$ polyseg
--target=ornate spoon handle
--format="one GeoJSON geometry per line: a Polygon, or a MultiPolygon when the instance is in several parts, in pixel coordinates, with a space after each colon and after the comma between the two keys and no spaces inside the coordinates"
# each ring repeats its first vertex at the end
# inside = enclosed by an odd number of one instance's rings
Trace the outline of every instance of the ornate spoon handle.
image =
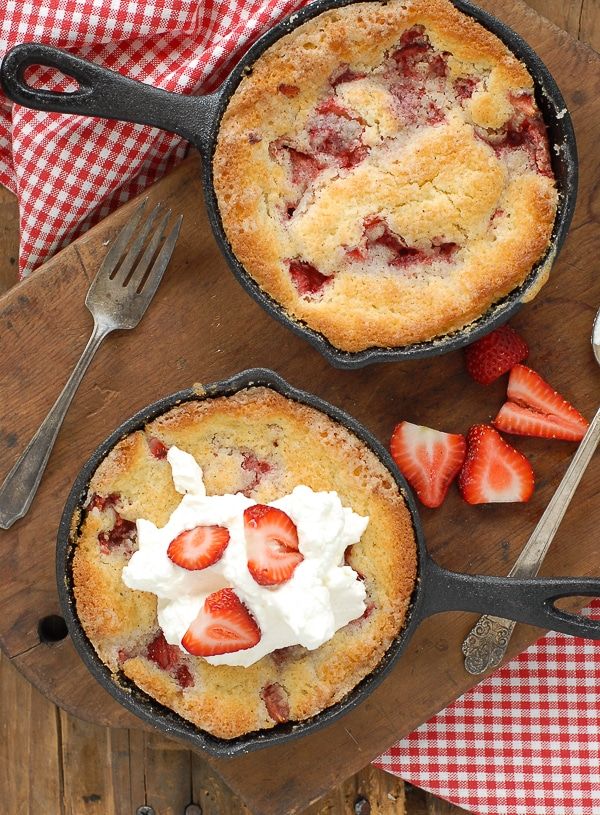
{"type": "MultiPolygon", "coordinates": [[[[582,476],[600,440],[600,408],[595,415],[562,480],[524,548],[507,576],[523,578],[536,576],[545,556],[582,476]]],[[[514,621],[485,615],[480,618],[463,643],[462,651],[465,656],[465,669],[472,674],[479,674],[499,665],[505,653],[515,625],[514,621]]]]}

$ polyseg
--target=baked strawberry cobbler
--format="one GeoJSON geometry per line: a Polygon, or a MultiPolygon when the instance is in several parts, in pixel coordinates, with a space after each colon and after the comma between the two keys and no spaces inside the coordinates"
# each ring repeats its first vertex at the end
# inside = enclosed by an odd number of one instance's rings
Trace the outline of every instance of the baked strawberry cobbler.
{"type": "Polygon", "coordinates": [[[523,282],[549,245],[558,200],[545,125],[535,100],[531,75],[498,38],[445,0],[391,0],[355,4],[323,13],[279,40],[262,54],[234,93],[221,122],[213,163],[216,194],[223,226],[234,254],[256,282],[296,320],[323,334],[336,348],[351,352],[375,346],[396,347],[432,339],[467,325],[523,282]]]}
{"type": "Polygon", "coordinates": [[[126,677],[153,698],[216,737],[229,739],[281,723],[306,719],[339,701],[375,668],[403,626],[416,578],[416,546],[410,513],[394,479],[372,451],[350,431],[322,413],[257,385],[227,397],[192,400],[177,406],[119,442],[95,471],[75,538],[72,570],[77,615],[99,656],[120,683],[126,677]]]}

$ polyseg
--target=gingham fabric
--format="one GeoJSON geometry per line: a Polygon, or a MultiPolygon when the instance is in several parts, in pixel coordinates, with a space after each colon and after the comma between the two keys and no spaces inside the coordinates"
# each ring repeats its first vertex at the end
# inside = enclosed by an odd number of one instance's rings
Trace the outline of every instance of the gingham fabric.
{"type": "MultiPolygon", "coordinates": [[[[174,92],[193,93],[214,89],[247,47],[267,27],[307,1],[298,0],[154,0],[4,0],[0,14],[0,57],[13,45],[26,41],[37,41],[61,47],[129,76],[174,92]]],[[[178,137],[149,127],[83,117],[43,113],[12,105],[0,93],[0,182],[17,194],[20,207],[20,275],[25,276],[63,246],[170,170],[183,158],[188,144],[178,137]]],[[[28,70],[29,83],[54,90],[73,88],[77,85],[56,72],[40,68],[28,70]]]]}
{"type": "MultiPolygon", "coordinates": [[[[550,633],[391,748],[374,762],[379,767],[479,815],[600,815],[600,642],[550,633]]],[[[594,601],[586,613],[600,619],[600,601],[594,601]]]]}

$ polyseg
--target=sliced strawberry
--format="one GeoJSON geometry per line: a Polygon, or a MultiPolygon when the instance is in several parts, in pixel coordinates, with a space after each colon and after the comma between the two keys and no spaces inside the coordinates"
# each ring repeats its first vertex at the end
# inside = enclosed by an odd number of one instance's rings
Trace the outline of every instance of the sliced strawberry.
{"type": "Polygon", "coordinates": [[[268,713],[271,719],[278,723],[282,723],[289,720],[289,700],[287,692],[280,684],[275,682],[265,686],[260,693],[260,695],[265,704],[268,713]]]}
{"type": "Polygon", "coordinates": [[[208,595],[201,611],[189,627],[182,640],[182,645],[189,654],[206,657],[248,649],[256,645],[261,639],[260,629],[250,612],[231,588],[225,588],[208,595]]]}
{"type": "Polygon", "coordinates": [[[530,499],[534,488],[534,474],[528,459],[504,441],[497,431],[486,425],[474,425],[467,435],[467,456],[459,477],[459,487],[464,499],[471,504],[501,503],[510,502],[525,502],[530,499]]]}
{"type": "Polygon", "coordinates": [[[169,670],[175,666],[179,658],[180,649],[176,646],[168,644],[161,630],[147,648],[147,658],[154,662],[160,667],[165,670],[169,670]]]}
{"type": "Polygon", "coordinates": [[[447,493],[450,484],[460,471],[465,457],[466,445],[464,436],[457,434],[450,434],[404,421],[396,425],[390,443],[390,451],[400,470],[415,490],[423,505],[434,508],[441,505],[447,493]]]}
{"type": "Polygon", "coordinates": [[[465,358],[467,370],[473,379],[481,384],[487,385],[494,381],[528,356],[529,350],[527,345],[521,336],[509,326],[502,326],[469,346],[465,350],[465,358]]]}
{"type": "Polygon", "coordinates": [[[576,427],[566,422],[561,418],[541,413],[519,404],[508,401],[502,407],[493,422],[497,429],[511,434],[574,441],[580,441],[585,434],[585,427],[576,427]]]}
{"type": "Polygon", "coordinates": [[[289,580],[298,564],[303,560],[303,556],[298,550],[299,545],[296,527],[287,514],[281,510],[267,505],[256,504],[244,510],[244,524],[247,547],[248,569],[255,581],[261,585],[276,585],[289,580]]]}
{"type": "Polygon", "coordinates": [[[164,459],[167,457],[168,449],[163,442],[159,439],[155,437],[150,437],[148,440],[148,444],[151,454],[158,459],[164,459]]]}
{"type": "Polygon", "coordinates": [[[188,570],[201,570],[216,563],[222,556],[229,542],[230,536],[227,528],[219,526],[204,526],[200,525],[181,533],[168,545],[167,554],[172,562],[188,570]]]}
{"type": "Polygon", "coordinates": [[[327,276],[322,274],[311,264],[305,261],[295,260],[289,260],[289,272],[293,282],[299,294],[308,297],[321,293],[322,289],[333,280],[333,275],[327,276]]]}
{"type": "Polygon", "coordinates": [[[580,441],[586,433],[589,423],[576,409],[559,394],[536,372],[526,366],[518,364],[514,366],[510,374],[507,393],[509,399],[501,408],[493,423],[499,429],[512,434],[575,441],[580,441]]]}

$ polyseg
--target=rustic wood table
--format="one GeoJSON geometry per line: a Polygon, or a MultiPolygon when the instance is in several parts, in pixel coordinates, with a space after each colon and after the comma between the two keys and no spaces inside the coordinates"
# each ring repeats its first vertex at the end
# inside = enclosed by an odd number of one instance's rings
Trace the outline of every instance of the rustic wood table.
{"type": "MultiPolygon", "coordinates": [[[[141,730],[111,729],[84,722],[60,710],[25,680],[5,657],[0,657],[0,720],[2,736],[0,743],[0,811],[9,815],[39,812],[50,815],[208,815],[241,815],[249,812],[244,803],[233,795],[199,755],[168,739],[141,730]]],[[[448,815],[464,811],[368,766],[302,814],[307,815],[448,815]]],[[[560,27],[600,51],[600,0],[528,0],[529,4],[560,27]]],[[[0,188],[0,294],[16,281],[18,246],[18,210],[14,196],[0,188]]]]}

